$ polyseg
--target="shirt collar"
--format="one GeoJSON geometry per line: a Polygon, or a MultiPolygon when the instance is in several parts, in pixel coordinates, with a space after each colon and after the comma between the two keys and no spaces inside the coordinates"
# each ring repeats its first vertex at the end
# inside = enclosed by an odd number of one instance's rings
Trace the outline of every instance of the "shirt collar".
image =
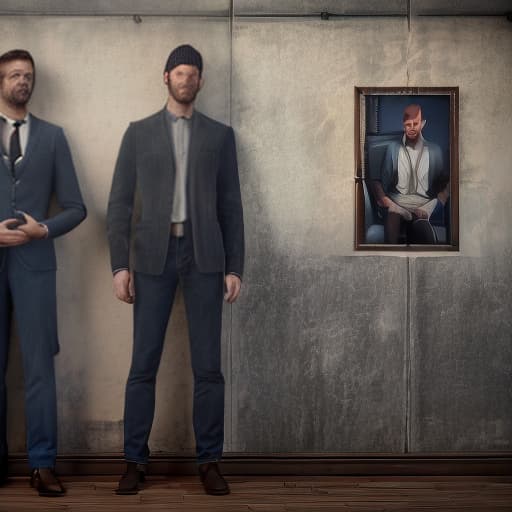
{"type": "Polygon", "coordinates": [[[8,124],[12,125],[17,121],[23,121],[24,123],[28,123],[29,119],[30,113],[27,113],[25,117],[21,120],[16,120],[11,118],[0,111],[0,117],[4,119],[8,124]]]}
{"type": "Polygon", "coordinates": [[[167,115],[169,120],[173,122],[177,122],[180,119],[191,120],[194,115],[195,111],[194,109],[192,113],[189,117],[183,116],[178,117],[176,116],[166,108],[165,107],[166,116],[167,115]]]}

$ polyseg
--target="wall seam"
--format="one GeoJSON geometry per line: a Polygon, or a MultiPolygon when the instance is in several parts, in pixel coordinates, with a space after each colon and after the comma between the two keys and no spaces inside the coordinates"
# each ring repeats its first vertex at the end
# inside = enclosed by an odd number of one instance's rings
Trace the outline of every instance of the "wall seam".
{"type": "Polygon", "coordinates": [[[406,77],[407,81],[406,85],[409,86],[410,82],[409,61],[410,49],[412,34],[411,27],[412,23],[411,16],[411,0],[408,0],[407,9],[408,31],[407,43],[406,54],[406,77]]]}
{"type": "Polygon", "coordinates": [[[230,49],[230,62],[229,93],[228,113],[229,121],[230,126],[232,122],[232,105],[233,97],[232,93],[233,73],[233,36],[234,14],[234,0],[230,0],[229,15],[229,27],[230,49]]]}
{"type": "Polygon", "coordinates": [[[406,312],[405,347],[405,420],[404,453],[409,453],[411,446],[411,381],[412,375],[411,371],[412,339],[412,282],[411,259],[407,256],[406,279],[406,312]]]}
{"type": "MultiPolygon", "coordinates": [[[[229,445],[232,452],[235,446],[235,436],[234,422],[233,375],[233,305],[230,304],[228,345],[229,347],[229,370],[230,374],[229,378],[230,386],[229,392],[230,414],[230,434],[229,445]]],[[[232,106],[233,96],[232,92],[233,76],[233,33],[234,11],[234,0],[230,0],[229,13],[229,44],[230,52],[229,75],[228,116],[230,127],[232,124],[232,106]]]]}
{"type": "MultiPolygon", "coordinates": [[[[411,259],[408,255],[406,270],[406,312],[405,347],[405,403],[404,420],[405,424],[404,449],[404,453],[409,453],[411,448],[411,381],[412,375],[411,371],[412,363],[411,359],[412,349],[412,327],[411,323],[412,317],[412,289],[411,259]]],[[[408,29],[406,53],[406,73],[407,87],[409,87],[410,81],[409,59],[412,34],[412,4],[411,0],[407,0],[407,13],[408,29]]]]}

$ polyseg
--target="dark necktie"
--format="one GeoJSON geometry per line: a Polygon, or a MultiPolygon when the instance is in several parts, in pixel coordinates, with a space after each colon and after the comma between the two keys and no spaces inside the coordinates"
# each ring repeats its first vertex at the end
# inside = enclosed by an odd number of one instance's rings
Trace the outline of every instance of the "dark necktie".
{"type": "Polygon", "coordinates": [[[19,127],[26,121],[22,120],[23,121],[16,121],[13,123],[14,129],[13,133],[11,135],[10,139],[9,152],[9,156],[12,167],[16,162],[22,155],[20,142],[19,131],[19,127]]]}

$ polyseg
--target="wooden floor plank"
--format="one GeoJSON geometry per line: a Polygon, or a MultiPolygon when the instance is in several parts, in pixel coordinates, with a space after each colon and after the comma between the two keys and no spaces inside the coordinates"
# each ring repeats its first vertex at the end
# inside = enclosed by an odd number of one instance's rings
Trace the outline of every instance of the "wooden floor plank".
{"type": "Polygon", "coordinates": [[[249,506],[249,511],[252,512],[286,512],[286,506],[282,504],[278,505],[272,504],[273,505],[257,504],[252,504],[250,505],[249,506]]]}
{"type": "Polygon", "coordinates": [[[29,487],[27,478],[14,478],[5,486],[0,489],[0,512],[158,512],[166,510],[172,512],[403,512],[512,512],[512,477],[347,477],[244,476],[228,477],[232,492],[230,496],[212,497],[205,494],[197,477],[174,477],[148,476],[144,489],[136,496],[117,496],[114,492],[117,486],[117,477],[89,477],[63,478],[68,493],[62,498],[41,498],[29,487]]]}

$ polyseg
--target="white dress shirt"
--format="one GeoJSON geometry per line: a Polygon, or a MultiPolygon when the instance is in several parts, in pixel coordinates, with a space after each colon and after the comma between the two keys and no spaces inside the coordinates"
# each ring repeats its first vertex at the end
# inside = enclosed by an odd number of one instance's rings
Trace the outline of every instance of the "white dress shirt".
{"type": "MultiPolygon", "coordinates": [[[[0,121],[0,128],[2,148],[2,153],[4,158],[9,162],[9,156],[10,138],[15,129],[13,125],[15,122],[21,120],[15,120],[0,112],[0,118],[2,118],[6,121],[0,121]]],[[[30,126],[30,116],[28,113],[23,120],[24,122],[19,128],[19,132],[20,146],[22,154],[20,160],[22,159],[24,154],[25,154],[28,141],[30,126]]]]}

